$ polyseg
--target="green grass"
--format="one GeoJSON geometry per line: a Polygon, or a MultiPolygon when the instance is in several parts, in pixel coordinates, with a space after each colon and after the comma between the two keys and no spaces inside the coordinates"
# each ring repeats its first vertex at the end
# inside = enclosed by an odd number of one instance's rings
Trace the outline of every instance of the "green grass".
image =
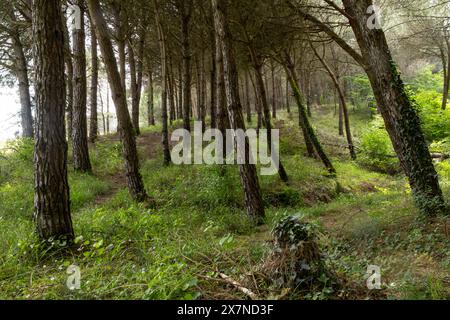
{"type": "MultiPolygon", "coordinates": [[[[364,274],[369,264],[381,266],[385,296],[394,299],[449,299],[450,242],[443,232],[443,220],[429,227],[417,223],[418,212],[413,205],[404,176],[391,176],[370,171],[351,161],[345,151],[332,145],[345,144],[345,140],[336,137],[337,121],[332,112],[314,110],[314,124],[338,171],[338,179],[330,178],[320,163],[305,157],[301,134],[295,124],[295,114],[290,121],[282,112],[283,126],[281,146],[282,160],[290,177],[289,185],[282,184],[277,176],[260,177],[267,214],[267,226],[256,227],[247,219],[243,203],[243,193],[236,167],[226,167],[224,173],[218,166],[162,166],[160,148],[155,159],[143,159],[141,170],[148,193],[157,200],[156,210],[132,202],[125,188],[112,195],[110,190],[117,190],[108,177],[122,171],[120,146],[112,136],[102,139],[91,152],[95,176],[78,174],[69,169],[73,218],[77,242],[75,248],[69,251],[56,248],[46,249],[37,242],[32,221],[33,201],[32,146],[30,142],[19,143],[0,157],[0,299],[238,299],[247,297],[217,279],[219,271],[239,280],[246,274],[257,275],[270,247],[270,231],[276,222],[288,215],[297,215],[317,225],[320,230],[320,244],[331,268],[342,277],[348,279],[349,287],[340,293],[328,291],[312,292],[307,297],[290,296],[284,297],[318,299],[346,297],[363,298],[371,296],[369,291],[354,293],[354,285],[365,286],[364,274]],[[81,268],[81,291],[71,291],[66,288],[66,269],[73,263],[81,268]],[[95,201],[100,195],[108,195],[102,202],[95,201]]],[[[445,194],[449,197],[450,161],[437,165],[445,194]]],[[[351,112],[356,136],[370,120],[363,111],[351,112]]],[[[252,288],[263,297],[274,297],[269,287],[252,288]]],[[[158,132],[159,128],[144,128],[143,134],[158,132]]]]}

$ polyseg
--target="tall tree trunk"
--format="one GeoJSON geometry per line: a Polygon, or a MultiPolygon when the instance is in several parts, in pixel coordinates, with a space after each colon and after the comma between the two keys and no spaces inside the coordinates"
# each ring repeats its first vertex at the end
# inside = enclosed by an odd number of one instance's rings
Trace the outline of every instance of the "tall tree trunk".
{"type": "Polygon", "coordinates": [[[226,154],[226,130],[230,128],[230,124],[228,116],[226,96],[225,79],[225,73],[223,61],[223,55],[221,47],[220,38],[217,37],[216,46],[216,53],[217,73],[217,82],[216,80],[217,88],[217,99],[218,121],[218,128],[221,132],[224,138],[223,145],[224,156],[226,154]]]}
{"type": "Polygon", "coordinates": [[[99,84],[98,79],[99,68],[98,61],[98,48],[97,39],[94,26],[92,21],[90,18],[91,40],[91,47],[92,73],[91,77],[90,98],[90,107],[91,111],[90,116],[90,141],[94,144],[98,137],[98,110],[97,112],[98,104],[98,88],[99,84]]]}
{"type": "MultiPolygon", "coordinates": [[[[232,46],[231,36],[225,12],[225,6],[223,0],[212,0],[213,6],[216,34],[220,41],[223,56],[225,81],[229,119],[233,129],[245,129],[245,123],[242,111],[242,106],[239,97],[239,88],[237,67],[232,46]]],[[[254,219],[257,223],[262,223],[264,219],[265,215],[261,192],[255,165],[247,164],[239,165],[241,180],[244,188],[247,211],[250,217],[254,219]]],[[[249,141],[245,138],[246,152],[246,158],[248,161],[249,147],[249,141]]]]}
{"type": "Polygon", "coordinates": [[[258,133],[261,128],[262,128],[263,124],[262,107],[261,100],[256,83],[256,82],[252,76],[250,74],[250,79],[252,83],[255,101],[255,105],[257,114],[257,127],[258,133]]]}
{"type": "Polygon", "coordinates": [[[295,99],[298,106],[299,112],[299,119],[304,135],[306,142],[307,140],[308,153],[312,152],[311,145],[313,146],[315,151],[323,163],[330,173],[334,175],[336,171],[334,167],[325,152],[309,120],[305,106],[303,104],[303,98],[299,86],[299,82],[295,67],[288,53],[286,51],[285,56],[285,67],[287,72],[292,90],[293,90],[295,99]]]}
{"type": "Polygon", "coordinates": [[[344,93],[338,77],[331,68],[325,60],[316,50],[311,43],[311,47],[321,63],[325,68],[334,84],[335,87],[338,93],[339,98],[340,102],[340,113],[342,113],[342,117],[345,121],[345,127],[347,140],[351,158],[354,160],[357,158],[351,132],[350,122],[349,118],[348,109],[344,93]]]}
{"type": "Polygon", "coordinates": [[[201,83],[200,81],[201,87],[201,108],[200,106],[201,114],[201,118],[203,130],[204,133],[206,129],[206,112],[207,98],[206,81],[205,60],[205,55],[204,50],[201,55],[201,83]]]}
{"type": "Polygon", "coordinates": [[[277,109],[276,100],[275,75],[275,67],[272,61],[271,64],[271,75],[272,93],[272,115],[275,120],[277,117],[277,109]]]}
{"type": "Polygon", "coordinates": [[[136,144],[136,139],[133,128],[126,101],[125,92],[119,72],[117,68],[117,64],[109,34],[98,0],[88,0],[89,11],[94,23],[97,35],[113,95],[113,99],[116,107],[116,112],[118,119],[118,125],[120,137],[123,145],[123,154],[125,162],[125,168],[127,179],[128,188],[133,199],[139,202],[147,200],[148,198],[141,175],[139,171],[139,162],[136,144]]]}
{"type": "Polygon", "coordinates": [[[72,32],[73,38],[73,52],[74,58],[73,63],[74,69],[73,82],[74,94],[73,117],[72,141],[73,149],[73,154],[74,170],[82,172],[91,172],[92,168],[89,155],[88,142],[87,115],[87,87],[86,64],[85,35],[85,25],[84,21],[85,5],[84,0],[77,0],[76,4],[80,9],[81,14],[79,18],[80,24],[80,28],[74,28],[72,32]]]}
{"type": "MultiPolygon", "coordinates": [[[[210,87],[211,95],[210,108],[211,124],[211,128],[217,128],[217,112],[218,114],[217,105],[217,77],[216,46],[216,42],[213,24],[210,28],[210,32],[209,37],[210,35],[211,49],[211,72],[210,87]]],[[[213,22],[213,15],[212,6],[210,6],[211,11],[210,13],[213,22]]]]}
{"type": "Polygon", "coordinates": [[[128,20],[124,5],[120,0],[114,0],[113,4],[115,23],[117,27],[117,46],[119,57],[119,69],[121,81],[121,85],[124,91],[125,95],[125,99],[127,100],[126,74],[126,46],[127,34],[128,20]]]}
{"type": "Polygon", "coordinates": [[[14,34],[12,37],[12,43],[14,52],[15,62],[15,71],[19,86],[19,92],[21,107],[21,115],[22,137],[27,138],[33,138],[33,122],[31,105],[30,88],[29,80],[28,75],[28,68],[27,63],[24,52],[23,47],[19,34],[14,34]]]}
{"type": "MultiPolygon", "coordinates": [[[[270,107],[267,98],[267,93],[263,77],[263,70],[262,72],[263,65],[262,61],[260,61],[253,47],[250,47],[250,52],[253,63],[255,70],[255,79],[258,91],[261,100],[263,115],[263,123],[267,131],[267,138],[269,149],[272,149],[272,132],[273,128],[272,125],[270,107]]],[[[284,182],[288,182],[289,179],[286,171],[280,159],[278,172],[281,180],[284,182]]],[[[275,113],[276,116],[276,110],[272,109],[275,113]]]]}
{"type": "Polygon", "coordinates": [[[139,119],[140,119],[138,91],[137,74],[136,66],[136,62],[134,50],[131,43],[131,39],[128,42],[128,55],[130,71],[130,91],[132,103],[132,121],[133,125],[136,135],[140,135],[140,123],[139,119]]]}
{"type": "Polygon", "coordinates": [[[351,18],[350,23],[362,53],[358,60],[362,60],[372,86],[382,116],[401,164],[409,180],[417,206],[425,216],[432,216],[440,212],[447,211],[439,183],[438,175],[433,165],[430,153],[420,124],[420,120],[405,90],[402,80],[394,63],[383,31],[378,29],[368,29],[366,21],[366,9],[373,4],[372,0],[343,0],[344,8],[351,18]]]}
{"type": "Polygon", "coordinates": [[[446,42],[447,54],[446,59],[447,63],[446,64],[444,60],[444,83],[443,94],[442,109],[445,110],[447,106],[448,102],[449,95],[450,81],[450,42],[448,38],[446,36],[446,42]]]}
{"type": "Polygon", "coordinates": [[[106,131],[108,135],[110,132],[110,94],[109,83],[107,80],[107,89],[106,87],[107,98],[106,107],[107,105],[106,114],[106,131]]]}
{"type": "Polygon", "coordinates": [[[184,111],[183,102],[183,80],[182,69],[182,65],[180,62],[178,65],[178,77],[179,85],[178,108],[179,108],[177,114],[178,112],[178,119],[183,119],[183,109],[184,111]]]}
{"type": "Polygon", "coordinates": [[[291,105],[290,107],[291,99],[291,93],[289,89],[290,85],[289,84],[289,78],[287,74],[286,77],[286,107],[288,114],[291,114],[291,105]]]}
{"type": "Polygon", "coordinates": [[[250,124],[251,124],[252,120],[251,108],[250,97],[249,78],[248,72],[246,69],[245,74],[245,87],[246,105],[247,123],[250,124]]]}
{"type": "Polygon", "coordinates": [[[183,119],[184,129],[190,131],[190,118],[192,105],[191,88],[192,75],[191,74],[191,59],[190,36],[189,27],[191,19],[193,5],[192,0],[180,0],[179,5],[180,13],[182,37],[182,45],[183,67],[183,119]]]}
{"type": "Polygon", "coordinates": [[[167,71],[168,91],[169,115],[170,123],[171,125],[173,121],[174,121],[176,117],[175,102],[176,97],[175,94],[175,82],[174,78],[173,67],[172,59],[169,55],[168,58],[169,62],[167,71]]]}
{"type": "Polygon", "coordinates": [[[155,124],[154,109],[154,98],[153,77],[153,72],[151,68],[149,68],[148,75],[148,87],[147,92],[148,112],[148,125],[150,126],[154,126],[155,124]]]}
{"type": "Polygon", "coordinates": [[[49,241],[53,239],[66,241],[70,243],[74,238],[70,209],[69,190],[67,168],[67,148],[65,125],[65,101],[64,50],[64,36],[61,4],[60,0],[34,0],[33,5],[33,37],[34,47],[36,107],[36,137],[34,159],[35,193],[34,202],[34,217],[38,234],[41,239],[49,241]]]}
{"type": "Polygon", "coordinates": [[[156,23],[158,30],[158,37],[159,45],[161,53],[161,84],[162,88],[161,93],[162,97],[161,102],[162,100],[162,139],[163,147],[164,165],[169,165],[171,162],[171,158],[169,142],[168,118],[167,101],[167,46],[165,34],[162,22],[159,13],[159,0],[154,0],[155,6],[155,13],[156,23]]]}
{"type": "Polygon", "coordinates": [[[65,16],[63,16],[64,45],[65,60],[66,72],[66,92],[67,96],[66,101],[67,125],[67,135],[70,141],[72,139],[73,119],[73,81],[72,83],[73,75],[73,71],[72,50],[70,46],[70,37],[67,25],[67,20],[65,16]]]}

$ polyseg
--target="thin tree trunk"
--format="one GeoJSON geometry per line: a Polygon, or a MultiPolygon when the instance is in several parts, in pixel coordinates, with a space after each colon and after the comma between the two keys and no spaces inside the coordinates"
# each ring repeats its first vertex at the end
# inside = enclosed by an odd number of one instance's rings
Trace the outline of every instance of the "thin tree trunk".
{"type": "Polygon", "coordinates": [[[71,242],[74,238],[70,209],[69,190],[67,168],[67,148],[65,125],[65,104],[64,47],[64,36],[61,4],[60,0],[34,0],[33,5],[33,33],[36,88],[36,137],[34,159],[35,192],[34,203],[34,218],[37,228],[37,232],[40,238],[47,241],[56,240],[71,242]]]}
{"type": "Polygon", "coordinates": [[[262,113],[261,100],[260,95],[259,95],[257,86],[253,77],[250,74],[250,78],[253,88],[255,100],[255,104],[257,113],[257,127],[258,133],[261,128],[262,128],[263,124],[263,118],[262,113]]]}
{"type": "Polygon", "coordinates": [[[73,107],[73,119],[72,138],[73,154],[74,170],[82,172],[91,172],[92,168],[89,155],[88,140],[87,117],[87,87],[86,64],[85,35],[85,25],[84,21],[85,5],[84,0],[77,0],[77,5],[80,9],[81,13],[79,19],[81,28],[74,28],[72,32],[73,38],[73,54],[74,58],[73,63],[74,70],[73,79],[74,98],[73,107]]]}
{"type": "Polygon", "coordinates": [[[156,22],[158,30],[158,37],[159,45],[161,53],[161,78],[162,92],[161,90],[162,97],[161,102],[162,100],[162,139],[163,147],[164,165],[169,165],[171,162],[171,158],[169,142],[168,118],[167,101],[167,47],[166,39],[164,30],[161,19],[159,15],[159,5],[158,0],[154,0],[155,6],[155,14],[156,22]]]}
{"type": "Polygon", "coordinates": [[[72,50],[70,46],[70,37],[67,25],[67,20],[63,15],[64,46],[65,59],[66,73],[66,89],[67,95],[66,102],[67,124],[67,131],[66,135],[70,141],[72,139],[73,119],[73,81],[72,83],[73,75],[73,71],[72,50]]]}
{"type": "Polygon", "coordinates": [[[272,61],[271,64],[271,74],[272,92],[272,115],[275,120],[277,117],[277,110],[276,97],[275,78],[275,67],[272,61]]]}
{"type": "Polygon", "coordinates": [[[246,69],[245,74],[245,87],[246,105],[247,123],[250,124],[251,124],[252,120],[251,108],[250,97],[249,78],[248,72],[246,69]]]}
{"type": "Polygon", "coordinates": [[[92,71],[91,79],[90,96],[90,107],[91,111],[90,118],[90,141],[94,144],[98,137],[98,111],[97,113],[98,104],[97,100],[98,96],[98,75],[99,71],[98,58],[98,47],[96,35],[94,26],[91,19],[90,23],[91,33],[91,49],[92,71]]]}
{"type": "MultiPolygon", "coordinates": [[[[245,129],[245,123],[242,111],[242,106],[239,97],[239,87],[238,74],[232,46],[231,36],[226,18],[224,1],[220,0],[212,0],[214,13],[215,27],[217,36],[220,40],[224,63],[226,91],[229,117],[231,125],[234,129],[245,129]]],[[[265,215],[261,192],[255,165],[248,164],[240,165],[240,174],[242,183],[244,188],[247,211],[250,217],[258,223],[262,223],[264,219],[265,215]]],[[[246,147],[246,158],[248,161],[249,146],[249,142],[247,138],[245,141],[246,147]]]]}
{"type": "Polygon", "coordinates": [[[107,94],[107,99],[106,106],[107,104],[106,115],[106,131],[108,135],[110,132],[110,94],[109,83],[107,80],[107,90],[106,88],[107,94]]]}
{"type": "Polygon", "coordinates": [[[183,67],[183,110],[184,114],[183,119],[184,129],[190,131],[190,118],[192,105],[191,88],[192,75],[191,74],[191,59],[190,36],[189,27],[191,19],[192,9],[193,4],[191,0],[181,0],[179,4],[180,5],[181,17],[182,45],[183,67]]]}
{"type": "MultiPolygon", "coordinates": [[[[211,128],[217,128],[217,112],[218,114],[217,105],[217,72],[216,51],[217,53],[216,46],[216,42],[213,24],[210,28],[210,32],[209,37],[210,35],[211,49],[211,72],[210,87],[211,95],[210,108],[211,124],[211,128]]],[[[210,7],[211,11],[210,13],[213,23],[213,15],[212,6],[210,7]]]]}
{"type": "Polygon", "coordinates": [[[153,72],[150,67],[148,73],[148,87],[147,91],[148,113],[148,125],[150,126],[154,126],[155,124],[154,109],[154,98],[153,77],[153,72]]]}
{"type": "Polygon", "coordinates": [[[118,125],[120,137],[123,145],[123,154],[125,162],[125,169],[127,180],[128,188],[133,199],[139,202],[147,201],[148,198],[139,169],[139,162],[136,144],[136,139],[131,120],[127,106],[124,87],[122,85],[122,80],[117,69],[117,64],[109,34],[98,0],[88,0],[89,10],[91,16],[94,22],[95,27],[101,50],[112,91],[118,119],[118,125]]]}
{"type": "Polygon", "coordinates": [[[446,67],[444,62],[444,68],[447,68],[444,72],[444,84],[443,93],[442,110],[446,110],[446,109],[448,102],[449,95],[450,81],[450,43],[448,39],[449,38],[446,38],[447,56],[446,61],[447,59],[446,67]]]}
{"type": "Polygon", "coordinates": [[[304,133],[305,139],[307,141],[311,144],[323,163],[330,173],[334,175],[336,171],[334,167],[325,152],[316,134],[314,129],[310,123],[308,118],[306,109],[303,103],[303,99],[299,88],[299,84],[298,79],[295,68],[288,53],[285,53],[285,67],[289,77],[290,84],[294,94],[299,111],[299,116],[300,124],[304,133]]]}
{"type": "MultiPolygon", "coordinates": [[[[255,70],[255,79],[262,105],[263,117],[263,122],[264,126],[267,130],[267,138],[268,144],[270,151],[272,148],[272,124],[271,117],[270,108],[269,104],[267,100],[267,92],[264,84],[263,73],[262,74],[263,63],[259,59],[256,53],[252,47],[250,47],[250,52],[253,63],[255,70]]],[[[288,182],[289,179],[286,171],[280,159],[278,172],[281,180],[284,182],[288,182]]],[[[274,110],[276,116],[276,110],[274,110]]]]}
{"type": "Polygon", "coordinates": [[[178,109],[179,107],[177,114],[178,112],[178,119],[183,119],[183,109],[184,111],[183,102],[183,82],[182,67],[181,63],[179,63],[178,68],[178,76],[179,86],[178,109]]]}
{"type": "Polygon", "coordinates": [[[347,140],[351,158],[354,160],[357,158],[351,132],[350,122],[349,117],[348,110],[345,97],[344,92],[341,86],[339,79],[325,60],[316,50],[311,43],[311,47],[321,63],[325,68],[334,84],[339,96],[340,102],[340,113],[342,113],[342,117],[345,121],[345,127],[347,140]]]}
{"type": "Polygon", "coordinates": [[[168,58],[169,61],[167,73],[168,89],[168,97],[169,109],[169,113],[170,125],[174,121],[176,117],[175,102],[176,97],[175,92],[175,82],[174,78],[173,67],[172,59],[169,55],[168,58]]]}
{"type": "Polygon", "coordinates": [[[131,39],[128,42],[128,55],[130,71],[130,91],[132,103],[132,121],[133,125],[136,135],[140,135],[140,122],[139,120],[140,116],[138,90],[136,62],[134,50],[131,43],[131,39]]]}

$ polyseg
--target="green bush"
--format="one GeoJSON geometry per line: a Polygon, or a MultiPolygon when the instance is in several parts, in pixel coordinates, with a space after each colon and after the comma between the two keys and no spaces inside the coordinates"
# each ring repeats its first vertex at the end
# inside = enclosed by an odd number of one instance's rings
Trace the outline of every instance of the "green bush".
{"type": "Polygon", "coordinates": [[[426,136],[427,140],[431,142],[445,139],[445,138],[449,137],[450,131],[450,110],[442,110],[441,106],[442,100],[442,94],[435,91],[419,91],[414,98],[417,103],[422,123],[422,127],[426,136]]]}
{"type": "Polygon", "coordinates": [[[400,169],[398,160],[395,154],[392,144],[381,118],[377,117],[363,133],[361,137],[361,154],[358,161],[364,166],[376,171],[392,174],[398,173],[400,169]]]}

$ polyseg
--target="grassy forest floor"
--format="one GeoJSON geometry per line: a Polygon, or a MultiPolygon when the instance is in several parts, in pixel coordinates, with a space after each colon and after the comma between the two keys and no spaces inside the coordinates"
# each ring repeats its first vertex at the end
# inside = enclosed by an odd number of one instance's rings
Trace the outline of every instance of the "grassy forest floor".
{"type": "MultiPolygon", "coordinates": [[[[418,212],[413,205],[407,182],[403,176],[373,172],[350,160],[345,147],[345,139],[337,135],[337,120],[332,112],[314,110],[313,121],[338,171],[337,179],[329,178],[319,162],[305,157],[305,146],[294,115],[290,118],[283,113],[275,125],[282,130],[280,147],[284,164],[291,180],[287,187],[276,176],[260,178],[267,211],[267,224],[261,227],[253,227],[244,214],[242,189],[236,167],[227,167],[225,176],[221,176],[219,167],[211,166],[178,166],[162,167],[159,127],[144,129],[138,142],[146,188],[158,203],[155,210],[133,203],[128,194],[122,168],[120,145],[116,136],[103,137],[90,149],[95,175],[76,174],[70,169],[70,181],[73,219],[77,240],[74,250],[43,249],[36,241],[31,215],[33,206],[32,142],[15,142],[0,158],[0,299],[247,299],[246,295],[220,277],[220,273],[226,274],[254,292],[260,298],[291,299],[450,299],[450,242],[443,218],[432,225],[425,225],[417,220],[418,212]],[[312,223],[319,231],[319,243],[326,258],[327,265],[346,285],[336,290],[327,278],[320,279],[322,285],[300,294],[268,286],[261,279],[261,271],[271,244],[271,229],[278,220],[289,215],[295,215],[312,223]],[[366,290],[364,276],[368,265],[379,265],[382,271],[383,291],[366,290]],[[77,264],[81,269],[81,291],[71,291],[66,288],[67,266],[77,264]]],[[[352,111],[351,117],[354,134],[357,139],[370,120],[366,111],[352,111]]],[[[450,199],[450,163],[437,165],[446,198],[450,199]]]]}

